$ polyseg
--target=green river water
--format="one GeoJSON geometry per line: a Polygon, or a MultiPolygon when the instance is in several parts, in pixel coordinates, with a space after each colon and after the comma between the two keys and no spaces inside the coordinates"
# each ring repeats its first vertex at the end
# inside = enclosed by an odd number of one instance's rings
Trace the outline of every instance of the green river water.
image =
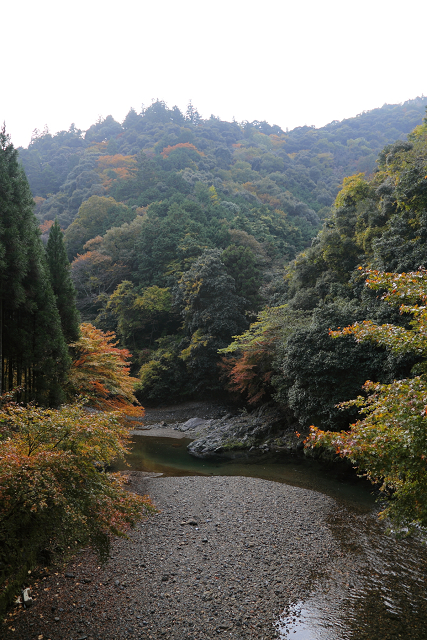
{"type": "Polygon", "coordinates": [[[393,534],[387,535],[382,524],[378,522],[375,512],[377,508],[371,486],[336,468],[328,467],[317,462],[294,458],[270,459],[266,457],[254,462],[197,459],[189,455],[186,448],[190,440],[144,436],[134,436],[132,450],[127,459],[130,469],[161,473],[167,476],[198,475],[235,475],[255,477],[315,490],[328,495],[336,501],[338,507],[329,517],[329,526],[340,546],[344,559],[333,563],[326,573],[314,577],[311,592],[304,602],[293,603],[285,612],[278,612],[277,629],[282,640],[427,640],[427,545],[414,538],[397,539],[393,534]]]}

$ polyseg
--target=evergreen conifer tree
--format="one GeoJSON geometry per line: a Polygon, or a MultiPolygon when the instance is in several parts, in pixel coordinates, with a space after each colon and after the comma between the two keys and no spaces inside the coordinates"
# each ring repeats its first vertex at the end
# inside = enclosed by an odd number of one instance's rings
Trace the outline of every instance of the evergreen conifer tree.
{"type": "Polygon", "coordinates": [[[49,268],[51,283],[61,321],[62,331],[68,344],[75,341],[80,337],[79,322],[79,315],[75,305],[76,292],[71,279],[70,271],[70,267],[64,243],[63,234],[56,219],[51,228],[46,248],[47,263],[49,268]]]}
{"type": "Polygon", "coordinates": [[[63,399],[62,385],[70,363],[67,347],[62,333],[60,320],[49,278],[44,249],[42,245],[36,219],[33,212],[33,200],[27,180],[18,160],[18,156],[3,126],[0,132],[0,377],[0,391],[9,390],[16,386],[25,385],[25,400],[34,399],[43,404],[56,404],[63,399]]]}

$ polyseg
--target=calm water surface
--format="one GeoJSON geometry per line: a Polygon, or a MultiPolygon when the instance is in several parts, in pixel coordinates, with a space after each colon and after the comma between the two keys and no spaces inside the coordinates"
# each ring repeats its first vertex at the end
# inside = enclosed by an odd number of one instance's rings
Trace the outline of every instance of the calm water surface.
{"type": "MultiPolygon", "coordinates": [[[[131,469],[162,473],[167,476],[196,475],[236,475],[262,478],[318,491],[328,495],[337,501],[337,509],[329,516],[329,526],[341,549],[341,554],[322,575],[314,576],[311,591],[304,602],[291,603],[278,617],[277,628],[281,640],[427,640],[427,546],[412,538],[399,540],[393,535],[387,535],[375,514],[375,502],[370,485],[356,480],[335,469],[329,469],[315,461],[308,461],[291,458],[277,460],[267,459],[255,462],[201,460],[188,455],[186,448],[190,440],[144,436],[134,436],[132,450],[127,460],[131,469]]],[[[118,469],[125,469],[125,465],[117,465],[118,469]]]]}
{"type": "MultiPolygon", "coordinates": [[[[133,436],[132,452],[127,458],[127,462],[133,470],[162,473],[167,476],[202,475],[222,475],[256,477],[319,491],[335,498],[370,511],[375,503],[371,485],[355,478],[350,479],[346,473],[327,468],[316,461],[308,461],[290,457],[276,461],[266,455],[261,461],[252,462],[248,461],[204,460],[189,455],[187,449],[190,439],[159,438],[148,436],[133,436]]],[[[116,468],[122,470],[129,468],[124,464],[118,464],[116,468]]]]}

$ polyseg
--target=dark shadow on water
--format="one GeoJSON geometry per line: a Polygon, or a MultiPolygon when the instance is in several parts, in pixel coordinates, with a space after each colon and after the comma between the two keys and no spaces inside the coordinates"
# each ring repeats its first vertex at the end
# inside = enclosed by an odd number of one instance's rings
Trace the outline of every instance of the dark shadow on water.
{"type": "Polygon", "coordinates": [[[117,463],[114,468],[119,471],[127,469],[160,473],[166,476],[211,475],[221,475],[255,477],[318,491],[349,504],[358,509],[369,510],[373,508],[374,502],[372,487],[369,483],[357,478],[354,474],[339,472],[334,468],[316,461],[291,456],[269,457],[267,453],[260,459],[253,460],[249,459],[237,460],[211,459],[206,460],[193,457],[187,451],[187,445],[192,441],[188,439],[160,438],[148,436],[132,436],[132,452],[127,457],[127,463],[117,463]]]}

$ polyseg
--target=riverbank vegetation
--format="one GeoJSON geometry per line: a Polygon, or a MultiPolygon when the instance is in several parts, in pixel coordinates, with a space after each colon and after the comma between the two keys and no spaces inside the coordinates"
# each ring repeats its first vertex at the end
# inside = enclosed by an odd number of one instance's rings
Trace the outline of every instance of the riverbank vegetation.
{"type": "Polygon", "coordinates": [[[223,353],[232,352],[233,360],[229,361],[231,387],[239,374],[239,388],[253,398],[252,389],[267,391],[274,400],[292,411],[302,431],[311,430],[305,446],[326,446],[352,461],[361,472],[380,485],[389,500],[382,515],[392,518],[395,525],[408,529],[427,526],[425,484],[426,434],[425,341],[425,306],[427,290],[426,265],[427,123],[425,119],[405,140],[386,146],[379,156],[377,171],[370,177],[358,174],[344,179],[342,189],[337,196],[332,214],[309,248],[299,254],[285,269],[282,314],[299,312],[306,315],[298,327],[290,320],[277,325],[270,324],[280,308],[268,308],[247,333],[238,337],[223,353]],[[264,375],[266,357],[263,348],[267,344],[268,377],[264,375]]]}
{"type": "Polygon", "coordinates": [[[3,609],[27,578],[36,564],[47,565],[81,547],[89,545],[97,551],[102,561],[108,557],[111,536],[125,535],[127,529],[153,508],[148,498],[129,492],[123,485],[123,476],[106,471],[112,461],[123,457],[128,449],[129,429],[121,423],[119,412],[90,412],[81,404],[64,405],[57,410],[6,402],[0,410],[1,455],[0,460],[0,607],[3,609]]]}
{"type": "Polygon", "coordinates": [[[421,359],[413,368],[411,377],[386,384],[368,381],[363,386],[364,395],[344,403],[340,407],[355,406],[363,417],[350,426],[349,430],[339,432],[323,431],[312,425],[306,446],[325,446],[333,449],[341,456],[349,459],[371,480],[380,485],[381,490],[392,496],[381,515],[410,530],[417,526],[427,527],[427,421],[426,417],[427,405],[426,363],[427,347],[426,335],[427,321],[427,271],[421,271],[399,274],[368,271],[367,287],[376,290],[386,290],[382,297],[390,304],[399,307],[400,313],[410,317],[408,328],[391,324],[379,325],[367,320],[330,333],[333,338],[341,338],[351,335],[359,342],[373,341],[398,354],[409,353],[418,353],[421,359]]]}

